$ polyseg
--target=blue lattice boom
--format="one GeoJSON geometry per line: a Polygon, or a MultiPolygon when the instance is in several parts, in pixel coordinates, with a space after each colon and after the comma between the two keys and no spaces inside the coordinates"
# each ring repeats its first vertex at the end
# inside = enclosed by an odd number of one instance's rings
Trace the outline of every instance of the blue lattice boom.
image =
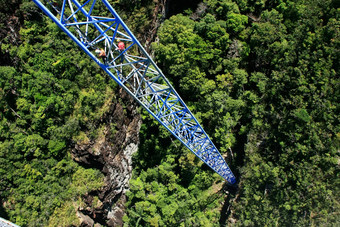
{"type": "Polygon", "coordinates": [[[158,121],[199,158],[232,185],[237,181],[224,159],[201,126],[180,97],[155,63],[122,20],[107,0],[88,0],[80,2],[76,0],[32,0],[40,8],[87,54],[112,78],[122,87],[158,121]],[[96,56],[95,51],[96,47],[104,50],[106,55],[105,59],[96,56]],[[124,42],[126,48],[122,51],[118,51],[118,42],[124,42]]]}
{"type": "Polygon", "coordinates": [[[19,226],[7,220],[0,217],[0,227],[19,227],[19,226]]]}

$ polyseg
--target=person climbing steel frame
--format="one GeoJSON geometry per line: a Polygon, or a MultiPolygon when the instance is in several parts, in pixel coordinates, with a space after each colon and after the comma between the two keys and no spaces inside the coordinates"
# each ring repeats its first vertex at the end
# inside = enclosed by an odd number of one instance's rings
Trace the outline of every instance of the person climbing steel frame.
{"type": "Polygon", "coordinates": [[[106,64],[106,54],[104,50],[105,49],[100,49],[98,47],[95,51],[96,54],[97,52],[98,56],[98,57],[102,58],[103,64],[106,64]]]}
{"type": "Polygon", "coordinates": [[[117,39],[118,42],[116,50],[119,52],[121,60],[121,62],[122,64],[124,60],[124,56],[123,53],[125,49],[125,45],[124,42],[123,42],[119,39],[117,39]]]}

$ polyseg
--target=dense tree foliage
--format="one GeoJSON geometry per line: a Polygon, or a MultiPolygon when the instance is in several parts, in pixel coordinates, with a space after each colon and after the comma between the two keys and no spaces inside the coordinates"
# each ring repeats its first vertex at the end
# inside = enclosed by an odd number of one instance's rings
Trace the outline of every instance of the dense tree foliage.
{"type": "MultiPolygon", "coordinates": [[[[339,69],[339,5],[334,1],[225,1],[207,0],[202,7],[204,11],[199,18],[189,15],[176,15],[165,21],[158,33],[159,41],[153,45],[157,62],[186,100],[224,155],[228,155],[230,147],[233,151],[232,167],[239,177],[238,191],[230,201],[231,207],[230,223],[242,226],[287,225],[328,225],[339,224],[339,103],[339,81],[337,73],[339,69]]],[[[127,219],[131,225],[173,226],[198,224],[205,225],[196,220],[192,223],[184,221],[202,215],[211,223],[226,223],[205,212],[208,207],[192,206],[198,199],[190,190],[194,188],[204,194],[211,190],[210,185],[217,183],[209,171],[201,173],[201,166],[184,151],[178,156],[178,147],[174,151],[160,136],[144,140],[137,160],[143,160],[148,157],[158,157],[148,162],[139,161],[135,170],[135,179],[131,181],[131,192],[129,196],[127,219]],[[178,196],[182,190],[176,185],[177,191],[171,192],[173,187],[170,181],[174,181],[188,189],[190,193],[186,198],[185,211],[180,210],[183,206],[181,197],[163,203],[159,197],[159,186],[167,185],[167,194],[160,198],[178,196]],[[168,206],[172,207],[173,219],[169,220],[163,211],[168,206]],[[205,187],[199,187],[201,182],[206,182],[205,187]],[[168,175],[166,184],[161,180],[168,175]],[[145,149],[150,152],[141,157],[145,149]],[[145,214],[146,207],[151,210],[145,214]],[[162,172],[167,167],[168,172],[162,172]],[[170,171],[176,174],[171,176],[170,171]],[[181,163],[186,159],[186,164],[181,163]]],[[[210,198],[206,196],[199,199],[203,202],[210,198]]],[[[224,211],[220,205],[221,217],[224,211]]]]}
{"type": "MultiPolygon", "coordinates": [[[[258,226],[303,226],[316,225],[335,226],[340,224],[340,198],[339,153],[340,137],[339,114],[339,80],[340,4],[334,0],[258,0],[205,0],[193,10],[187,10],[164,21],[158,32],[158,40],[151,46],[155,59],[196,116],[228,162],[238,179],[238,188],[227,193],[223,180],[144,113],[139,151],[134,155],[134,167],[124,220],[127,226],[210,226],[221,225],[258,226]]],[[[102,127],[100,120],[107,110],[105,103],[116,101],[117,85],[103,74],[64,34],[29,1],[12,1],[0,15],[3,23],[6,14],[14,13],[15,3],[21,3],[16,14],[24,24],[20,31],[21,42],[14,46],[7,34],[1,41],[1,49],[12,59],[11,64],[0,64],[0,215],[22,226],[61,226],[79,225],[75,209],[83,203],[82,196],[103,186],[103,175],[96,170],[83,168],[73,161],[69,151],[75,143],[82,143],[97,137],[102,127]]],[[[112,2],[140,38],[144,39],[143,33],[147,32],[156,1],[136,1],[116,0],[112,2]]],[[[0,0],[0,6],[6,4],[0,0]]]]}

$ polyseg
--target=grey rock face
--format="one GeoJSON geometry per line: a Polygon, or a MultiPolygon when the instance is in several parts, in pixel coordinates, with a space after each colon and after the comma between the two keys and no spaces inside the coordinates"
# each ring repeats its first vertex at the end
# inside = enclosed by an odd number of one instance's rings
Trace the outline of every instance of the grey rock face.
{"type": "Polygon", "coordinates": [[[87,206],[78,209],[79,213],[82,213],[82,220],[88,220],[82,222],[82,226],[92,226],[96,223],[108,226],[121,226],[124,213],[124,204],[126,200],[125,193],[129,188],[128,184],[132,174],[132,155],[137,151],[139,143],[139,132],[141,124],[141,118],[137,111],[137,105],[130,96],[121,89],[119,95],[122,99],[122,103],[113,103],[108,112],[103,118],[100,124],[104,123],[105,126],[99,137],[95,141],[90,141],[86,144],[76,144],[72,152],[73,159],[82,165],[86,167],[99,169],[105,176],[105,186],[99,191],[91,192],[83,198],[87,206]],[[94,196],[100,200],[93,205],[94,201],[94,196]],[[93,220],[93,224],[89,224],[89,218],[93,220]]]}

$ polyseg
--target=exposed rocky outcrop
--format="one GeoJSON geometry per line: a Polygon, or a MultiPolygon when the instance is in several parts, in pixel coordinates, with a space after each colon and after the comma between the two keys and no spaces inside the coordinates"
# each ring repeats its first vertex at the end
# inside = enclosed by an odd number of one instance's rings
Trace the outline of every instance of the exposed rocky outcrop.
{"type": "Polygon", "coordinates": [[[11,59],[9,52],[9,50],[3,49],[2,46],[3,43],[13,45],[19,45],[20,41],[19,31],[22,24],[22,22],[17,15],[20,15],[19,10],[19,6],[21,2],[18,0],[13,0],[8,2],[0,1],[0,66],[9,65],[14,65],[14,60],[16,59],[11,59]]]}
{"type": "Polygon", "coordinates": [[[99,191],[92,192],[83,198],[87,206],[78,208],[79,216],[83,226],[92,226],[97,223],[108,226],[121,226],[124,213],[124,204],[126,200],[125,193],[128,189],[128,185],[132,172],[132,155],[137,151],[139,142],[139,131],[141,123],[141,118],[137,111],[137,103],[124,91],[120,88],[119,95],[122,99],[122,103],[113,103],[108,112],[102,119],[102,123],[106,125],[101,135],[96,140],[83,144],[77,144],[72,151],[72,158],[82,165],[93,168],[97,168],[105,174],[105,186],[99,191]],[[95,201],[97,197],[100,201],[95,201]]]}
{"type": "Polygon", "coordinates": [[[149,48],[152,42],[154,42],[157,36],[157,32],[159,27],[166,17],[167,15],[168,4],[169,0],[159,0],[155,2],[155,7],[153,11],[152,18],[152,20],[149,27],[145,33],[143,38],[143,42],[145,39],[145,44],[147,51],[150,51],[150,48],[149,48]]]}

